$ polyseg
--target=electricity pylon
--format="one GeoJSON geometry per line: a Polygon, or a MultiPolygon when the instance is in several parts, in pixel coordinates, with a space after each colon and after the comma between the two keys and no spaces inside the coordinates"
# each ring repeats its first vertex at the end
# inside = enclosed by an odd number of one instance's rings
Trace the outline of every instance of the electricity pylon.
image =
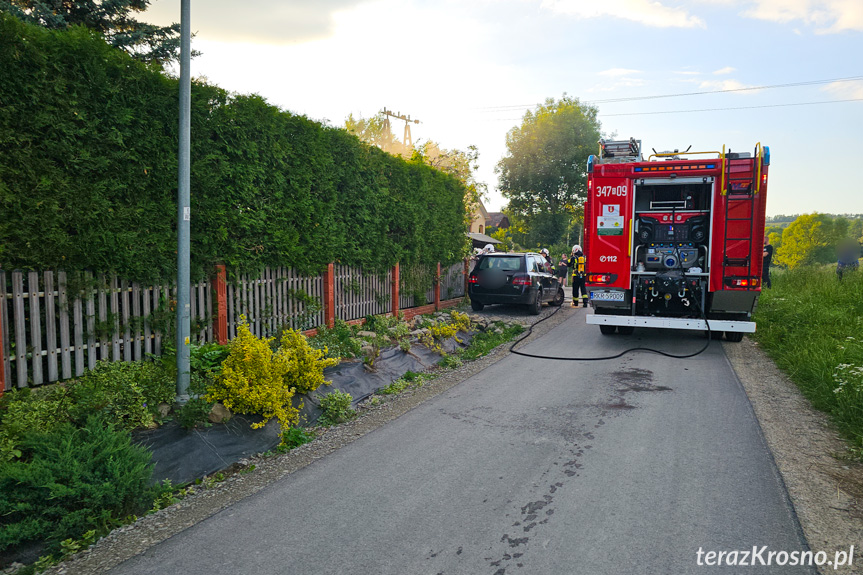
{"type": "Polygon", "coordinates": [[[420,120],[412,120],[409,115],[401,115],[401,112],[393,113],[385,108],[384,108],[383,112],[385,116],[384,124],[385,132],[391,135],[389,117],[391,117],[405,121],[404,136],[403,142],[406,149],[411,151],[413,147],[410,127],[410,123],[419,124],[420,120]]]}

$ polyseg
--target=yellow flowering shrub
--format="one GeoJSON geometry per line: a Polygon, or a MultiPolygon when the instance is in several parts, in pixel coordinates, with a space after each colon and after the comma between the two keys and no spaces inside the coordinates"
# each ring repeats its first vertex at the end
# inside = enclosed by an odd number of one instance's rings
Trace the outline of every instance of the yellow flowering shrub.
{"type": "Polygon", "coordinates": [[[295,388],[297,392],[307,394],[315,390],[322,384],[330,385],[330,382],[325,380],[323,370],[327,367],[339,364],[338,358],[326,358],[328,348],[315,349],[308,342],[307,338],[301,333],[287,328],[283,333],[278,354],[283,356],[287,364],[286,380],[288,385],[295,388]]]}
{"type": "Polygon", "coordinates": [[[299,422],[299,411],[291,405],[291,401],[296,389],[285,379],[291,369],[291,363],[287,354],[279,352],[274,354],[270,347],[271,338],[259,338],[252,334],[244,316],[241,316],[242,322],[238,329],[237,337],[230,343],[230,353],[222,365],[222,372],[204,398],[208,401],[215,402],[220,401],[230,410],[240,413],[258,413],[264,417],[264,421],[252,425],[253,428],[261,428],[272,418],[278,418],[283,432],[299,422]]]}

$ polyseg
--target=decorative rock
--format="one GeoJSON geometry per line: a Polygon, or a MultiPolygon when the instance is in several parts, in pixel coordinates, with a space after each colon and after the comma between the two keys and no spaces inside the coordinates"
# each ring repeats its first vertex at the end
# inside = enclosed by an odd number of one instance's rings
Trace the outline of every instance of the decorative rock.
{"type": "Polygon", "coordinates": [[[374,332],[370,331],[359,331],[357,334],[358,337],[369,337],[373,338],[377,336],[378,335],[374,332]]]}
{"type": "Polygon", "coordinates": [[[209,422],[214,423],[222,423],[228,420],[232,415],[230,411],[223,404],[219,403],[215,403],[212,408],[208,416],[209,422]]]}
{"type": "Polygon", "coordinates": [[[157,405],[157,410],[159,414],[162,418],[166,417],[171,411],[171,406],[164,402],[157,405]]]}

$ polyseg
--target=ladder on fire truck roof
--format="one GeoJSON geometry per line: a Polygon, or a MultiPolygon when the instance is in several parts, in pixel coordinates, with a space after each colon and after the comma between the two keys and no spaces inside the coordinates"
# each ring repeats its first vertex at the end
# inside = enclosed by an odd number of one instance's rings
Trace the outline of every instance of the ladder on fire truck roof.
{"type": "Polygon", "coordinates": [[[641,142],[632,138],[628,140],[613,141],[611,140],[606,141],[602,139],[599,141],[600,151],[599,157],[601,161],[610,163],[639,161],[641,153],[641,142]]]}
{"type": "MultiPolygon", "coordinates": [[[[722,168],[721,193],[724,198],[725,215],[724,220],[722,282],[724,288],[726,285],[726,280],[732,277],[738,278],[742,275],[752,277],[752,255],[755,226],[755,213],[754,198],[760,190],[761,146],[759,142],[752,157],[747,153],[737,154],[725,153],[724,148],[721,157],[722,168]],[[746,177],[734,177],[732,170],[732,161],[735,161],[735,167],[741,167],[741,160],[745,160],[748,168],[746,177]],[[749,228],[744,237],[729,237],[729,222],[737,235],[745,234],[744,229],[749,228]],[[729,275],[728,268],[746,268],[745,275],[739,272],[729,275]],[[745,250],[746,257],[732,257],[728,254],[733,251],[739,256],[745,250]],[[744,225],[737,226],[732,223],[737,222],[744,225]]],[[[747,290],[757,289],[753,282],[747,282],[745,286],[747,290]]]]}

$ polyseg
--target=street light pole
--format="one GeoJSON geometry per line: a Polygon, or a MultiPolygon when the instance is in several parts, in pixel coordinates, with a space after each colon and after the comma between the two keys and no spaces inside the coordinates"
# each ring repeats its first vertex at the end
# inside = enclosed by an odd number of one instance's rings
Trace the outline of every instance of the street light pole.
{"type": "Polygon", "coordinates": [[[188,390],[190,379],[190,218],[190,103],[191,96],[190,63],[190,0],[181,0],[181,40],[179,108],[178,197],[178,257],[176,323],[176,347],[177,375],[176,386],[177,402],[183,404],[189,400],[188,390]]]}

